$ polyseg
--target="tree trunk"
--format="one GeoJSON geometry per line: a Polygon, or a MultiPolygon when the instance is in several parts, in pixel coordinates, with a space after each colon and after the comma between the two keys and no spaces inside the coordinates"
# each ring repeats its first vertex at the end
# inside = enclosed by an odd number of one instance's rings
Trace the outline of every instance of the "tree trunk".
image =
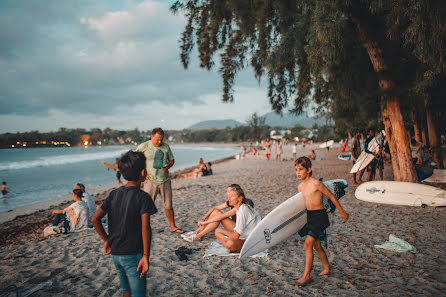
{"type": "MultiPolygon", "coordinates": [[[[392,165],[394,172],[394,179],[398,181],[417,182],[418,180],[412,159],[407,132],[404,122],[403,116],[401,111],[398,97],[392,96],[386,100],[385,106],[381,109],[385,111],[383,115],[383,121],[386,126],[386,131],[389,135],[389,144],[391,149],[392,159],[392,165]]],[[[387,94],[394,86],[394,82],[390,75],[383,75],[389,72],[388,67],[385,61],[382,48],[377,41],[371,39],[371,35],[372,29],[368,23],[364,23],[360,17],[353,15],[352,20],[356,25],[360,40],[363,46],[366,50],[368,54],[375,71],[382,77],[379,81],[379,87],[387,94]]],[[[357,1],[354,5],[358,5],[357,1]]]]}
{"type": "Polygon", "coordinates": [[[436,125],[432,109],[429,105],[428,100],[426,100],[426,118],[429,142],[431,146],[433,158],[436,164],[437,168],[442,169],[444,169],[440,139],[440,138],[436,125]]]}
{"type": "Polygon", "coordinates": [[[424,124],[421,129],[422,139],[423,146],[427,146],[429,145],[427,135],[426,128],[424,124]]]}
{"type": "Polygon", "coordinates": [[[395,143],[393,140],[392,133],[391,124],[388,112],[386,105],[382,102],[381,107],[382,114],[384,125],[385,125],[386,139],[389,143],[390,153],[392,157],[392,167],[394,175],[394,180],[401,180],[399,162],[395,162],[394,159],[396,159],[398,154],[397,153],[397,148],[395,143]]]}
{"type": "Polygon", "coordinates": [[[421,130],[420,128],[419,117],[417,117],[417,112],[413,111],[412,114],[412,120],[414,131],[414,137],[417,142],[420,143],[422,142],[421,130]]]}

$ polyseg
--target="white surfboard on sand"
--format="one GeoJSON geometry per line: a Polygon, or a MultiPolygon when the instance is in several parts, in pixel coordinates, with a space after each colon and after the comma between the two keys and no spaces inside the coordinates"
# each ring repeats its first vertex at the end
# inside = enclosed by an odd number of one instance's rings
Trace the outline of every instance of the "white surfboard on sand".
{"type": "Polygon", "coordinates": [[[363,201],[385,204],[415,206],[446,206],[446,191],[439,188],[421,184],[405,182],[389,181],[373,181],[369,182],[366,182],[357,187],[355,194],[356,198],[363,201]]]}
{"type": "MultiPolygon", "coordinates": [[[[354,166],[352,168],[350,172],[351,173],[356,173],[362,170],[367,167],[370,162],[374,159],[374,155],[372,154],[366,153],[364,150],[357,159],[354,166]]],[[[368,150],[374,153],[378,153],[379,151],[379,144],[382,140],[382,139],[385,135],[385,131],[381,131],[378,135],[371,140],[368,146],[368,150]]]]}
{"type": "Polygon", "coordinates": [[[325,142],[319,145],[319,148],[324,148],[332,146],[334,144],[334,140],[330,140],[330,141],[325,142]]]}
{"type": "Polygon", "coordinates": [[[434,183],[446,183],[446,169],[433,169],[433,175],[428,178],[423,180],[423,182],[434,183]]]}
{"type": "MultiPolygon", "coordinates": [[[[240,258],[245,258],[258,253],[274,246],[295,234],[306,224],[307,219],[305,203],[302,193],[298,193],[285,201],[275,208],[266,216],[262,220],[253,230],[246,240],[240,253],[240,258]]],[[[345,193],[344,189],[348,186],[346,181],[341,179],[323,181],[325,185],[339,200],[345,193]]],[[[324,195],[324,206],[327,211],[334,212],[335,208],[330,199],[324,195]]]]}

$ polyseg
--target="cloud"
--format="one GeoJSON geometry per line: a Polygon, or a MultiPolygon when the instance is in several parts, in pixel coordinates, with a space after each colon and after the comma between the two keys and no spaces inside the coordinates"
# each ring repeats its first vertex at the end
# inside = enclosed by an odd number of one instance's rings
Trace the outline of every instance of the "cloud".
{"type": "MultiPolygon", "coordinates": [[[[0,49],[0,121],[8,126],[2,128],[13,130],[14,115],[20,120],[20,124],[36,122],[45,128],[44,119],[52,120],[52,125],[63,126],[66,121],[62,116],[73,114],[80,115],[92,127],[139,125],[144,119],[140,109],[149,112],[153,121],[162,121],[164,113],[172,115],[172,109],[177,120],[164,125],[180,128],[182,123],[190,125],[200,120],[200,116],[210,119],[219,117],[226,109],[220,107],[222,84],[218,70],[207,71],[199,68],[197,58],[193,58],[188,70],[183,69],[180,59],[179,39],[185,24],[184,16],[170,14],[169,4],[148,0],[137,3],[131,2],[112,2],[101,0],[93,2],[84,0],[74,1],[47,1],[44,5],[38,0],[24,1],[7,1],[0,5],[0,26],[8,29],[0,32],[0,49]],[[122,116],[123,121],[116,120],[115,114],[123,115],[124,111],[128,113],[122,116]],[[105,116],[91,117],[98,112],[105,116]],[[217,105],[221,110],[213,110],[217,105]],[[200,115],[193,110],[200,110],[200,115]]],[[[265,87],[259,88],[249,71],[238,76],[237,85],[255,92],[261,90],[264,107],[267,102],[265,87]]],[[[239,118],[250,111],[248,106],[235,112],[239,118]]],[[[237,93],[235,107],[239,105],[237,93]]]]}

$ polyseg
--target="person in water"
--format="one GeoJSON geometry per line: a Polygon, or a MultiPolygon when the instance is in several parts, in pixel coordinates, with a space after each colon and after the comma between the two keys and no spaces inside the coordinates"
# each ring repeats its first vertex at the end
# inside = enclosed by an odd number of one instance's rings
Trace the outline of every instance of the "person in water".
{"type": "Polygon", "coordinates": [[[198,229],[183,236],[185,240],[190,242],[199,241],[207,234],[215,230],[215,234],[218,240],[231,252],[240,252],[246,239],[250,233],[261,220],[259,213],[251,206],[252,202],[245,195],[241,187],[237,184],[232,184],[226,190],[227,201],[209,210],[205,216],[198,222],[198,229]],[[232,208],[224,213],[221,211],[227,208],[232,208]],[[216,228],[221,224],[223,228],[216,228]],[[233,218],[235,214],[235,221],[233,218]]]}
{"type": "Polygon", "coordinates": [[[2,197],[5,197],[9,192],[10,191],[8,187],[7,186],[7,185],[6,181],[3,181],[1,187],[2,197]]]}
{"type": "Polygon", "coordinates": [[[305,268],[303,276],[297,282],[297,286],[305,286],[310,280],[310,275],[313,264],[313,249],[315,250],[325,269],[318,275],[328,275],[331,271],[327,256],[321,244],[320,235],[324,233],[325,229],[330,225],[327,213],[323,204],[323,194],[327,196],[337,208],[342,219],[346,221],[349,216],[342,207],[335,196],[332,194],[322,182],[312,177],[311,160],[307,157],[300,157],[295,162],[296,176],[303,182],[298,185],[298,192],[302,193],[304,198],[307,212],[307,224],[298,232],[302,236],[307,235],[304,243],[305,255],[305,268]]]}

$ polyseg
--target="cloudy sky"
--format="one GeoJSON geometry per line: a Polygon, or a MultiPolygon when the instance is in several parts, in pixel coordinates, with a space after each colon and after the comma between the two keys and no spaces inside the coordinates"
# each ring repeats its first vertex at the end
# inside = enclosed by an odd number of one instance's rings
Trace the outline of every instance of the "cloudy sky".
{"type": "Polygon", "coordinates": [[[271,110],[266,94],[266,80],[259,87],[250,69],[240,75],[236,82],[235,103],[221,103],[222,82],[217,70],[209,71],[199,68],[197,59],[193,59],[188,70],[183,69],[180,59],[179,39],[185,24],[185,16],[170,13],[169,8],[173,1],[149,0],[142,1],[116,0],[0,0],[0,97],[0,133],[32,130],[49,131],[64,127],[130,129],[137,128],[144,130],[159,126],[169,129],[182,129],[202,120],[221,119],[233,119],[243,122],[254,112],[263,114],[271,110]]]}

